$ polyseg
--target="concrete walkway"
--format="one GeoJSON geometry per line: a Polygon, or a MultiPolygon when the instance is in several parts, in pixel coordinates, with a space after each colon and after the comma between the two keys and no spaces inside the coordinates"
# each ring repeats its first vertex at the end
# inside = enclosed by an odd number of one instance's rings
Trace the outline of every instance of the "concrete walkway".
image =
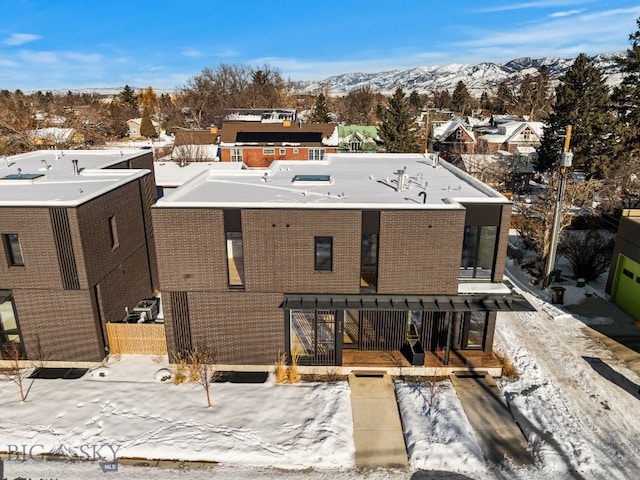
{"type": "Polygon", "coordinates": [[[465,413],[474,430],[477,441],[486,459],[497,464],[503,462],[506,456],[517,466],[533,464],[533,459],[527,448],[528,444],[518,425],[514,420],[492,376],[470,375],[461,375],[450,375],[451,381],[455,388],[465,413]]]}
{"type": "Polygon", "coordinates": [[[353,372],[349,377],[349,384],[351,391],[351,401],[353,416],[353,434],[356,452],[355,456],[356,466],[360,468],[408,468],[408,459],[403,431],[393,384],[391,377],[384,372],[353,372]]]}

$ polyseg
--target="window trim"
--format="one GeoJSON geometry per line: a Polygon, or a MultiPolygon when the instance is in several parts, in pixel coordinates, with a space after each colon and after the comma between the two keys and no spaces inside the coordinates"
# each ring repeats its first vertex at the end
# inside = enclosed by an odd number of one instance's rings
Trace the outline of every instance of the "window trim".
{"type": "Polygon", "coordinates": [[[286,148],[279,148],[279,155],[286,155],[286,148]]]}
{"type": "Polygon", "coordinates": [[[3,239],[8,265],[10,267],[23,267],[25,266],[23,253],[18,233],[9,233],[7,234],[3,234],[3,239]],[[16,243],[12,242],[12,238],[15,238],[15,242],[16,243]]]}
{"type": "Polygon", "coordinates": [[[333,271],[333,236],[314,236],[314,271],[333,271]],[[323,245],[326,240],[328,244],[328,258],[324,254],[319,247],[323,245]]]}
{"type": "Polygon", "coordinates": [[[230,161],[233,162],[243,162],[243,149],[241,148],[231,148],[230,151],[230,161]]]}
{"type": "Polygon", "coordinates": [[[275,148],[273,147],[267,147],[263,148],[263,155],[275,155],[275,148]]]}

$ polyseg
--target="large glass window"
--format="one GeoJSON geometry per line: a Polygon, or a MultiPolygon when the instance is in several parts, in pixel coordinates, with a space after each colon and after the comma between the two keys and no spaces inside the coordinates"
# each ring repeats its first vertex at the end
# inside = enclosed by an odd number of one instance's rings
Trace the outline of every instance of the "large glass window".
{"type": "Polygon", "coordinates": [[[12,234],[4,234],[3,239],[8,262],[9,266],[24,266],[24,261],[20,242],[18,234],[12,234]]]}
{"type": "Polygon", "coordinates": [[[488,312],[477,311],[479,312],[465,312],[463,317],[462,340],[460,345],[462,349],[482,349],[485,342],[488,312]]]}
{"type": "Polygon", "coordinates": [[[377,279],[378,261],[377,257],[378,249],[378,233],[362,233],[361,250],[361,288],[377,287],[377,279]]]}
{"type": "Polygon", "coordinates": [[[17,348],[21,356],[23,356],[22,344],[15,312],[12,300],[12,295],[10,290],[0,290],[0,358],[8,359],[12,354],[12,349],[17,348]]]}
{"type": "Polygon", "coordinates": [[[228,284],[230,288],[243,288],[245,284],[243,247],[241,210],[229,210],[223,211],[228,271],[228,284]]]}
{"type": "Polygon", "coordinates": [[[497,226],[465,226],[461,264],[460,278],[472,278],[489,279],[491,278],[495,261],[495,253],[497,234],[497,226]]]}
{"type": "Polygon", "coordinates": [[[315,270],[324,271],[332,271],[332,237],[315,237],[315,270]]]}
{"type": "Polygon", "coordinates": [[[226,242],[228,266],[228,278],[229,286],[234,287],[244,287],[244,281],[243,250],[242,233],[240,232],[226,232],[226,242]]]}

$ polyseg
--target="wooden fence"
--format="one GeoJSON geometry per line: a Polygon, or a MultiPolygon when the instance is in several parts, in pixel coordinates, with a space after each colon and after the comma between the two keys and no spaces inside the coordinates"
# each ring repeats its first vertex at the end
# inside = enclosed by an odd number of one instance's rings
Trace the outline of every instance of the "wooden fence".
{"type": "Polygon", "coordinates": [[[110,353],[148,355],[163,355],[168,353],[165,332],[165,328],[163,324],[140,324],[118,323],[106,323],[110,353]]]}

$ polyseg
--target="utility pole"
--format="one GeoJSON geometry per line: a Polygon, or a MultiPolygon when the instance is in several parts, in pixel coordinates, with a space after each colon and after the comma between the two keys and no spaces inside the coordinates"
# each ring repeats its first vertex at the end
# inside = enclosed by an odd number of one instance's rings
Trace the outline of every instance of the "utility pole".
{"type": "Polygon", "coordinates": [[[559,183],[555,206],[551,235],[549,253],[546,259],[542,287],[544,290],[549,286],[551,278],[550,278],[555,266],[557,247],[559,237],[562,212],[562,207],[565,189],[567,169],[572,165],[572,154],[569,149],[572,126],[568,125],[566,131],[564,148],[560,164],[559,173],[559,183]]]}

